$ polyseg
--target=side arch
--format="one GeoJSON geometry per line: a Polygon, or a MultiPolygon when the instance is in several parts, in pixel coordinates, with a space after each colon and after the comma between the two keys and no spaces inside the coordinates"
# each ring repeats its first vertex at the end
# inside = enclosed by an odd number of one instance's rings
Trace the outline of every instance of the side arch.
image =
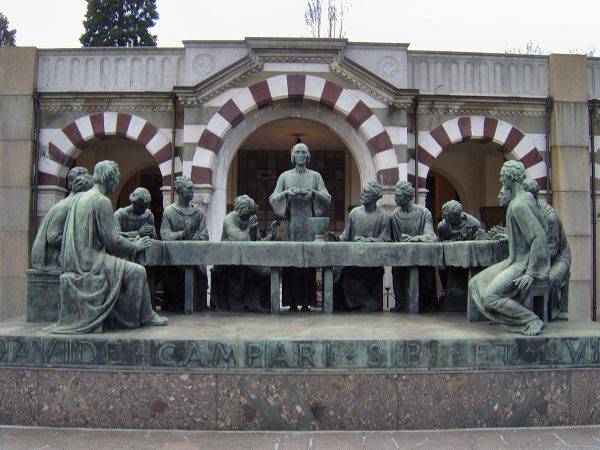
{"type": "MultiPolygon", "coordinates": [[[[497,119],[481,116],[465,116],[446,121],[419,139],[418,153],[419,157],[418,184],[419,188],[425,188],[426,179],[431,166],[436,158],[451,144],[471,139],[475,139],[499,144],[506,159],[516,160],[523,163],[529,176],[537,181],[541,190],[547,190],[547,174],[546,165],[540,152],[536,147],[533,141],[520,130],[507,122],[497,119]]],[[[408,165],[409,179],[414,180],[415,159],[411,159],[408,165]]]]}
{"type": "Polygon", "coordinates": [[[217,166],[217,158],[226,134],[240,124],[248,114],[255,110],[264,108],[280,100],[298,102],[306,100],[316,102],[342,115],[348,123],[363,136],[372,155],[378,181],[384,185],[393,185],[399,180],[399,163],[389,135],[380,121],[370,108],[351,91],[322,78],[310,75],[289,74],[274,76],[243,89],[227,102],[212,116],[200,138],[195,151],[189,175],[195,184],[213,184],[213,174],[217,166]]]}
{"type": "MultiPolygon", "coordinates": [[[[66,174],[76,159],[86,147],[88,141],[96,137],[115,135],[126,137],[143,145],[152,156],[158,165],[162,176],[164,186],[170,184],[171,176],[171,140],[153,124],[141,117],[124,113],[109,112],[83,116],[55,133],[48,145],[48,152],[44,155],[40,156],[38,174],[38,185],[66,187],[66,174]]],[[[175,167],[175,174],[181,173],[182,169],[181,159],[176,156],[175,167]]]]}

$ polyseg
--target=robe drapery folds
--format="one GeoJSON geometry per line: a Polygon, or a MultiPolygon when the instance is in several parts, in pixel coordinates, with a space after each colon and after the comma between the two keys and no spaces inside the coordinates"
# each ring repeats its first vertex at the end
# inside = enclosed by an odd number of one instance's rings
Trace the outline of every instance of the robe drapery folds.
{"type": "MultiPolygon", "coordinates": [[[[394,242],[402,241],[402,235],[405,234],[416,237],[422,242],[433,242],[437,241],[433,226],[433,222],[431,214],[426,208],[420,205],[411,204],[409,210],[405,211],[400,207],[395,208],[390,217],[391,237],[394,242]]],[[[432,307],[436,300],[435,271],[434,267],[419,267],[419,301],[422,309],[426,309],[432,307]]],[[[407,278],[410,271],[410,267],[393,267],[392,270],[394,292],[397,309],[402,310],[408,303],[410,299],[406,298],[409,294],[408,289],[407,278]]]]}
{"type": "Polygon", "coordinates": [[[550,319],[555,320],[560,312],[567,312],[568,306],[568,285],[570,277],[571,255],[570,247],[566,238],[562,224],[558,215],[554,209],[546,203],[542,202],[538,202],[541,212],[548,225],[548,245],[550,252],[549,286],[551,307],[550,310],[550,319]]]}
{"type": "MultiPolygon", "coordinates": [[[[380,267],[344,267],[335,269],[335,275],[339,277],[334,286],[334,310],[358,310],[370,311],[383,310],[383,277],[384,269],[380,267]]],[[[372,212],[368,212],[363,205],[352,209],[349,215],[344,231],[339,237],[340,241],[353,242],[357,237],[370,238],[371,242],[387,242],[391,240],[390,223],[389,217],[382,209],[377,208],[372,212]]],[[[360,241],[355,245],[361,245],[360,241]]]]}
{"type": "Polygon", "coordinates": [[[517,278],[526,273],[537,279],[547,279],[550,265],[547,235],[548,227],[533,196],[527,192],[521,192],[509,204],[506,216],[506,225],[508,237],[509,255],[507,259],[484,270],[475,276],[469,283],[469,294],[471,301],[475,304],[485,317],[494,322],[523,329],[532,321],[539,320],[533,312],[522,306],[527,293],[518,291],[513,282],[517,278]]]}
{"type": "Polygon", "coordinates": [[[132,258],[135,251],[135,245],[118,234],[115,228],[112,207],[110,200],[94,189],[87,192],[75,194],[65,223],[63,244],[61,254],[63,272],[60,278],[60,292],[61,304],[58,323],[49,330],[54,333],[84,333],[101,331],[103,325],[118,328],[136,328],[152,320],[155,314],[152,310],[145,269],[140,265],[118,257],[132,258]]]}
{"type": "MultiPolygon", "coordinates": [[[[270,303],[269,278],[270,272],[269,268],[257,266],[233,266],[215,266],[211,272],[211,306],[219,310],[269,312],[270,303]]],[[[260,241],[261,237],[258,227],[250,229],[250,220],[245,221],[240,217],[237,211],[232,211],[226,215],[224,220],[221,241],[260,241]]]]}
{"type": "MultiPolygon", "coordinates": [[[[163,241],[186,240],[192,240],[197,232],[198,240],[205,241],[209,239],[204,212],[194,203],[185,208],[177,203],[173,203],[164,209],[160,231],[161,237],[163,241]],[[192,223],[186,234],[182,233],[188,220],[192,223]]],[[[166,267],[165,272],[165,296],[164,310],[182,312],[185,306],[185,270],[175,267],[166,267]]],[[[195,266],[195,272],[198,282],[199,299],[193,304],[199,304],[201,309],[207,309],[206,298],[207,277],[205,266],[195,266]]]]}
{"type": "MultiPolygon", "coordinates": [[[[309,227],[308,218],[323,216],[330,205],[331,197],[320,174],[309,169],[302,170],[294,169],[284,172],[279,176],[275,190],[270,197],[269,201],[276,215],[284,220],[284,241],[312,241],[314,237],[309,227]],[[306,196],[294,196],[288,195],[284,192],[292,188],[314,189],[312,193],[306,196]]],[[[283,306],[316,306],[316,271],[312,268],[288,268],[283,270],[283,306]]]]}
{"type": "MultiPolygon", "coordinates": [[[[119,233],[125,237],[134,238],[139,235],[140,228],[145,225],[151,225],[153,228],[155,224],[154,216],[150,210],[148,209],[140,215],[135,214],[132,210],[132,206],[118,209],[114,214],[115,224],[119,233]]],[[[152,236],[153,240],[157,238],[155,231],[152,236]]]]}
{"type": "Polygon", "coordinates": [[[73,195],[69,195],[68,197],[60,201],[50,208],[43,220],[36,235],[32,248],[31,255],[32,266],[37,269],[49,269],[60,270],[61,265],[60,256],[64,227],[73,195]]]}

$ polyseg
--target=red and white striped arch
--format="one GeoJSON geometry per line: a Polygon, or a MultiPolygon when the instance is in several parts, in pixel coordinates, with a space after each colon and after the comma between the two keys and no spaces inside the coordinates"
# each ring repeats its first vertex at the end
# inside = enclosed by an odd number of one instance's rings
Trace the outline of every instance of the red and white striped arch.
{"type": "MultiPolygon", "coordinates": [[[[55,133],[49,142],[47,154],[40,157],[38,168],[38,185],[45,185],[66,187],[66,175],[69,169],[86,146],[88,141],[95,137],[114,135],[126,137],[143,145],[153,157],[158,165],[162,176],[164,185],[169,185],[171,178],[171,140],[155,126],[143,118],[129,114],[113,112],[103,112],[82,117],[71,123],[55,133]]],[[[182,172],[181,158],[177,157],[175,167],[176,175],[182,172]]]]}
{"type": "MultiPolygon", "coordinates": [[[[448,120],[424,136],[419,136],[418,156],[419,154],[418,187],[424,188],[429,170],[434,161],[450,144],[471,139],[481,140],[489,142],[493,141],[501,146],[501,150],[507,159],[516,160],[523,163],[530,178],[535,179],[542,190],[547,190],[547,174],[546,165],[541,154],[531,139],[518,129],[510,124],[501,120],[480,116],[467,116],[448,120]]],[[[414,180],[414,174],[415,160],[410,160],[408,166],[409,180],[414,180]]]]}
{"type": "Polygon", "coordinates": [[[274,76],[243,89],[226,102],[211,118],[201,136],[196,148],[191,168],[191,178],[195,184],[212,184],[213,173],[216,167],[217,157],[227,133],[241,123],[247,115],[255,110],[264,108],[279,100],[300,101],[314,101],[341,114],[364,138],[372,156],[377,173],[378,181],[384,185],[394,185],[399,179],[399,163],[388,133],[373,111],[351,91],[322,78],[310,75],[294,74],[274,76]]]}

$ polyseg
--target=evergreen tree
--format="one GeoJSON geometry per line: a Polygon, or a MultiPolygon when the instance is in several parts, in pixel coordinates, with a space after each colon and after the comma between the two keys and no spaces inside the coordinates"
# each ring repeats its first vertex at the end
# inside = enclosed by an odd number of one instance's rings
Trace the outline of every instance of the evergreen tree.
{"type": "Polygon", "coordinates": [[[0,46],[15,46],[15,41],[16,29],[9,30],[9,22],[7,18],[0,12],[0,46]]]}
{"type": "Polygon", "coordinates": [[[149,28],[153,27],[159,16],[156,7],[156,0],[87,0],[87,10],[83,24],[85,29],[80,41],[84,47],[101,46],[156,46],[157,36],[149,33],[149,28]]]}

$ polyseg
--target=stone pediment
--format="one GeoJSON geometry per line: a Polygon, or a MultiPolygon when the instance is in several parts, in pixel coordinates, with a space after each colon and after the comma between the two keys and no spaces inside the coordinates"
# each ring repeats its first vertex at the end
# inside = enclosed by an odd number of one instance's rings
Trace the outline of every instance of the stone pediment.
{"type": "Polygon", "coordinates": [[[343,39],[246,38],[246,41],[228,42],[224,41],[206,42],[202,41],[186,42],[186,76],[187,86],[178,86],[177,90],[184,102],[189,105],[205,103],[231,88],[245,86],[269,76],[284,73],[308,73],[320,76],[343,86],[361,90],[386,104],[391,105],[398,90],[406,87],[406,52],[407,44],[355,44],[343,39]],[[219,55],[225,49],[224,55],[219,55]]]}

